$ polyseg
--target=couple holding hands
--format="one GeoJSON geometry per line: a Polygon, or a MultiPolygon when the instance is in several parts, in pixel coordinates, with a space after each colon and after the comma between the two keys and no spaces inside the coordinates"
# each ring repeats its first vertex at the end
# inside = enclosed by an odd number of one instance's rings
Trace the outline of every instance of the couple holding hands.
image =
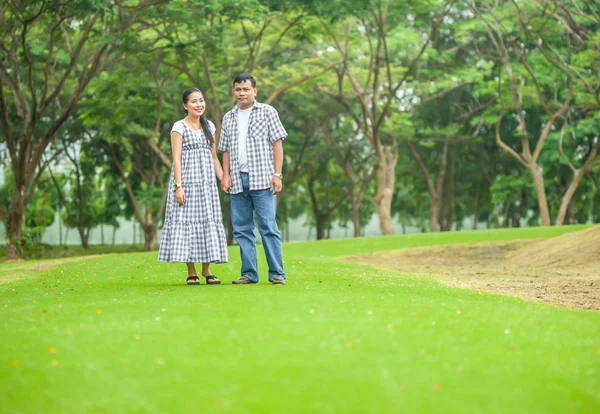
{"type": "Polygon", "coordinates": [[[203,116],[206,106],[202,92],[194,87],[185,91],[181,101],[188,116],[172,125],[171,136],[173,164],[170,178],[165,219],[161,237],[158,260],[165,262],[185,262],[188,270],[187,285],[199,285],[199,278],[194,263],[202,263],[202,275],[208,284],[221,284],[220,280],[210,273],[210,263],[225,263],[228,259],[226,239],[219,197],[215,177],[219,179],[223,191],[230,194],[231,219],[234,237],[239,246],[242,261],[240,278],[232,284],[253,284],[259,281],[254,230],[254,213],[256,218],[269,269],[268,278],[272,284],[285,284],[286,276],[283,267],[281,236],[276,221],[276,193],[282,189],[283,141],[287,134],[274,107],[256,101],[256,80],[248,73],[237,75],[233,82],[233,92],[238,105],[223,117],[218,149],[223,152],[223,165],[220,164],[214,139],[215,125],[203,116]]]}

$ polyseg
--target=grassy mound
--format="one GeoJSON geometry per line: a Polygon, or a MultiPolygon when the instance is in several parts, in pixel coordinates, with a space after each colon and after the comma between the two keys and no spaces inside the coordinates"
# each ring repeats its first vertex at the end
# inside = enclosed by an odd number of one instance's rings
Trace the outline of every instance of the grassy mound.
{"type": "Polygon", "coordinates": [[[523,247],[509,254],[507,258],[516,265],[532,267],[548,267],[557,266],[570,267],[586,267],[596,263],[600,263],[600,224],[590,228],[571,233],[564,234],[558,237],[539,241],[523,247]]]}
{"type": "Polygon", "coordinates": [[[505,294],[561,306],[592,310],[600,310],[600,226],[590,227],[568,227],[573,231],[545,239],[523,239],[519,237],[524,231],[515,231],[515,240],[493,241],[450,245],[419,247],[348,257],[347,260],[393,270],[403,274],[432,278],[449,285],[505,294]]]}

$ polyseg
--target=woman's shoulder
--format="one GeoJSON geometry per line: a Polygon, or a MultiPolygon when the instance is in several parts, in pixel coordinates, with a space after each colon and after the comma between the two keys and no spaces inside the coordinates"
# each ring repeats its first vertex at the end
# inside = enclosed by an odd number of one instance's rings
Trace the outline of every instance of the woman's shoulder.
{"type": "Polygon", "coordinates": [[[185,127],[185,123],[182,118],[182,120],[179,120],[174,123],[171,129],[171,132],[175,132],[173,131],[180,133],[182,136],[185,127]]]}

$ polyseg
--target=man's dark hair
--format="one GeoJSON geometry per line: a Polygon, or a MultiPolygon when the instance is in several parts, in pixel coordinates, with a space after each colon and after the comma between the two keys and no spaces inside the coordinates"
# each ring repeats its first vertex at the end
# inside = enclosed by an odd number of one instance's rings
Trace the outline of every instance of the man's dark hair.
{"type": "Polygon", "coordinates": [[[236,77],[233,82],[233,84],[234,88],[236,83],[242,83],[249,80],[253,88],[256,88],[256,81],[252,76],[251,74],[247,73],[243,73],[236,76],[236,77]]]}

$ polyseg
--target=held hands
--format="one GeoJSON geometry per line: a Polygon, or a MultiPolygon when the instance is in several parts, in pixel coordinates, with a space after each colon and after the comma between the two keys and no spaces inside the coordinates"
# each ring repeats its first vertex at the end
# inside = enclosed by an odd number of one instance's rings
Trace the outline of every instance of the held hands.
{"type": "Polygon", "coordinates": [[[221,181],[221,189],[226,193],[228,193],[232,186],[231,179],[229,175],[225,176],[224,175],[221,181]]]}
{"type": "Polygon", "coordinates": [[[277,177],[278,176],[273,176],[270,183],[270,188],[272,192],[272,194],[277,194],[275,193],[281,192],[282,188],[282,182],[281,178],[277,177]]]}
{"type": "MultiPolygon", "coordinates": [[[[281,192],[282,188],[282,181],[280,177],[275,176],[271,179],[270,186],[273,194],[281,192]]],[[[232,188],[232,184],[230,176],[224,176],[221,182],[221,188],[225,193],[229,193],[230,189],[232,188]]]]}
{"type": "Polygon", "coordinates": [[[178,187],[180,188],[177,188],[175,195],[176,202],[181,206],[183,206],[185,203],[185,193],[183,189],[183,187],[178,187]]]}

